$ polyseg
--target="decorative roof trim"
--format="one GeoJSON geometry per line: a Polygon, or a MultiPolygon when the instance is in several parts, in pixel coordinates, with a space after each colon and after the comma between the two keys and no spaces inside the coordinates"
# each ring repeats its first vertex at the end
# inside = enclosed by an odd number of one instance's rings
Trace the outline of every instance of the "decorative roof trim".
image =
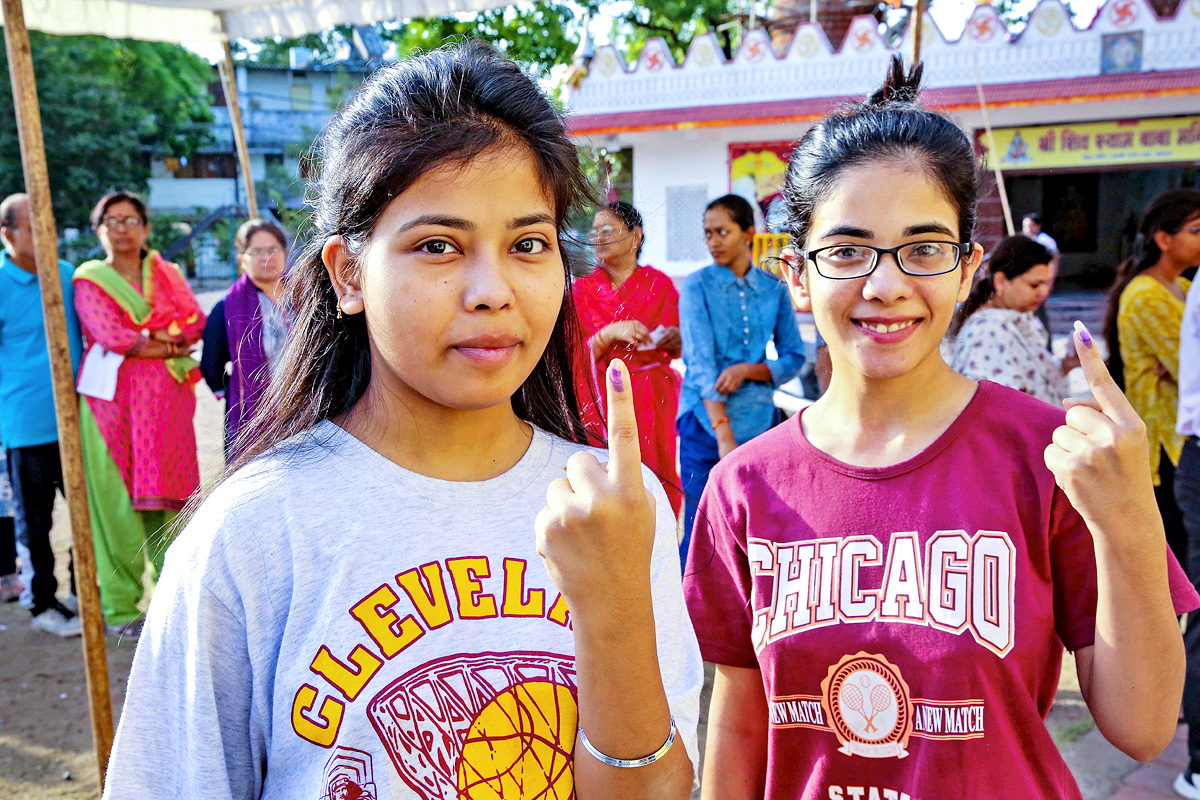
{"type": "MultiPolygon", "coordinates": [[[[567,121],[573,135],[600,135],[628,132],[806,122],[820,118],[837,107],[861,101],[862,95],[789,100],[763,103],[660,109],[609,114],[570,116],[567,121]]],[[[1157,97],[1200,95],[1200,68],[1159,73],[1135,73],[1122,75],[990,85],[984,89],[989,108],[1139,99],[1157,97]]],[[[951,112],[979,109],[975,86],[928,90],[922,93],[922,101],[928,107],[951,112]]]]}

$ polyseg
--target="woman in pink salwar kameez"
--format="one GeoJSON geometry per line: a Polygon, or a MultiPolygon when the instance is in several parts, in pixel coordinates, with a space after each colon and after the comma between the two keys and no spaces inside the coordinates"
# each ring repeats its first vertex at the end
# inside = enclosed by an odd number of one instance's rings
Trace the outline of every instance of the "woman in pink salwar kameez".
{"type": "Polygon", "coordinates": [[[675,514],[679,513],[682,498],[677,466],[677,438],[675,422],[681,379],[669,363],[680,355],[682,344],[679,329],[678,293],[670,277],[651,267],[637,264],[644,238],[640,214],[629,203],[617,202],[601,209],[595,217],[591,236],[600,265],[593,272],[573,283],[573,294],[586,344],[576,380],[582,415],[589,430],[603,438],[605,406],[595,387],[603,384],[600,379],[612,358],[621,358],[630,369],[643,462],[659,475],[675,514]]]}
{"type": "Polygon", "coordinates": [[[188,350],[201,336],[206,319],[179,268],[143,248],[150,231],[144,204],[135,195],[116,193],[105,196],[93,212],[92,223],[107,252],[106,260],[86,262],[74,273],[75,303],[87,349],[81,377],[89,359],[100,359],[103,350],[122,355],[112,399],[81,395],[81,431],[102,607],[109,632],[136,636],[147,555],[156,579],[173,533],[173,520],[200,483],[193,420],[198,369],[188,350]]]}

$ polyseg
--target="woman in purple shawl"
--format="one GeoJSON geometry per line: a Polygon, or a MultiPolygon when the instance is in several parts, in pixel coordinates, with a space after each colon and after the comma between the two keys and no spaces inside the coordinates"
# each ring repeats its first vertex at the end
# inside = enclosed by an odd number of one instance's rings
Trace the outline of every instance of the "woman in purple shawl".
{"type": "Polygon", "coordinates": [[[225,452],[227,460],[235,456],[239,435],[254,415],[280,359],[289,329],[289,322],[280,304],[281,282],[287,255],[287,244],[284,232],[271,221],[255,218],[243,224],[236,233],[235,248],[241,274],[222,301],[218,302],[209,315],[204,334],[200,370],[215,396],[226,399],[225,428],[225,452]]]}

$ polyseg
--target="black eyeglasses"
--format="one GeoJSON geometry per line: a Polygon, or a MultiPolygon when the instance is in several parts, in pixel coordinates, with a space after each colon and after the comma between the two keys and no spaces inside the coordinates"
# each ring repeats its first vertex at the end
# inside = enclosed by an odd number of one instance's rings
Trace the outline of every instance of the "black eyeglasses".
{"type": "Polygon", "coordinates": [[[864,277],[872,273],[877,266],[882,255],[889,254],[894,256],[902,272],[915,276],[933,276],[952,272],[958,267],[965,253],[970,253],[972,246],[971,242],[920,241],[907,243],[893,248],[879,248],[868,245],[850,244],[837,244],[808,250],[796,248],[791,250],[802,259],[812,261],[819,274],[827,279],[844,280],[864,277]]]}

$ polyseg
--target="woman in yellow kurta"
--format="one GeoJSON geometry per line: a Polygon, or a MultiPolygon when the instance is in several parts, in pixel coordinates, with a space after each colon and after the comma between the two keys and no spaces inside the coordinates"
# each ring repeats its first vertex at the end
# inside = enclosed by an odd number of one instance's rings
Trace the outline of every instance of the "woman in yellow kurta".
{"type": "Polygon", "coordinates": [[[1194,190],[1180,190],[1163,193],[1151,203],[1144,214],[1133,256],[1122,264],[1110,295],[1105,331],[1110,349],[1110,370],[1123,387],[1130,402],[1146,424],[1150,462],[1155,483],[1155,490],[1169,543],[1180,563],[1187,563],[1187,539],[1173,494],[1174,470],[1182,451],[1183,437],[1175,432],[1178,401],[1178,370],[1181,322],[1190,281],[1181,276],[1186,269],[1197,266],[1192,255],[1196,249],[1181,247],[1176,239],[1194,234],[1188,227],[1200,221],[1200,203],[1194,190]]]}

